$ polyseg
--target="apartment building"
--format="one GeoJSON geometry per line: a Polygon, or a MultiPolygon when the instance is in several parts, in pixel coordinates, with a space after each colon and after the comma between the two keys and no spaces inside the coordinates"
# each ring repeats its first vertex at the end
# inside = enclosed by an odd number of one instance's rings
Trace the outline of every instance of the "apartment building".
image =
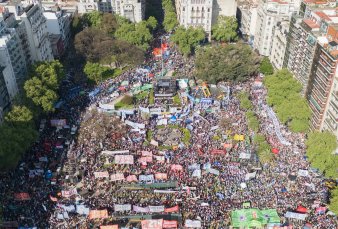
{"type": "Polygon", "coordinates": [[[332,2],[326,1],[317,2],[312,0],[307,0],[302,3],[300,14],[295,14],[292,18],[288,40],[288,45],[285,60],[285,65],[303,85],[303,92],[307,99],[312,112],[311,125],[311,129],[324,130],[329,130],[337,134],[337,117],[338,112],[337,93],[337,82],[338,70],[337,66],[338,58],[338,15],[335,6],[332,2]]]}
{"type": "Polygon", "coordinates": [[[61,57],[64,53],[69,44],[71,35],[70,33],[70,29],[72,17],[72,14],[67,12],[63,10],[60,10],[56,11],[47,11],[43,12],[44,17],[46,18],[47,30],[48,32],[53,54],[54,57],[57,58],[61,57]]]}
{"type": "Polygon", "coordinates": [[[145,7],[146,3],[145,0],[112,0],[112,12],[127,18],[128,19],[132,22],[136,22],[136,23],[141,21],[144,20],[145,16],[145,7]]]}
{"type": "Polygon", "coordinates": [[[101,12],[110,13],[114,12],[112,10],[112,0],[100,0],[96,3],[98,3],[98,10],[101,12]]]}
{"type": "Polygon", "coordinates": [[[299,7],[299,1],[287,0],[261,0],[258,5],[257,20],[253,47],[262,55],[267,56],[271,56],[272,45],[274,36],[274,32],[278,23],[289,20],[293,12],[297,11],[299,7]]]}
{"type": "Polygon", "coordinates": [[[79,14],[90,13],[88,12],[97,11],[98,9],[98,2],[97,2],[94,0],[80,0],[77,2],[78,12],[79,14]]]}
{"type": "Polygon", "coordinates": [[[187,28],[191,26],[194,27],[202,27],[208,35],[209,39],[211,38],[211,34],[212,26],[217,22],[218,16],[236,16],[237,1],[233,0],[175,0],[176,11],[179,24],[187,28]]]}
{"type": "Polygon", "coordinates": [[[253,46],[254,37],[256,29],[257,17],[258,4],[258,0],[243,0],[238,2],[238,9],[237,16],[239,20],[239,29],[244,39],[247,40],[250,46],[253,46]]]}
{"type": "Polygon", "coordinates": [[[273,65],[275,69],[282,69],[285,60],[285,56],[287,44],[287,38],[289,30],[289,21],[287,20],[285,21],[277,22],[276,27],[275,25],[272,40],[272,45],[271,52],[269,56],[270,61],[272,65],[273,65]]]}

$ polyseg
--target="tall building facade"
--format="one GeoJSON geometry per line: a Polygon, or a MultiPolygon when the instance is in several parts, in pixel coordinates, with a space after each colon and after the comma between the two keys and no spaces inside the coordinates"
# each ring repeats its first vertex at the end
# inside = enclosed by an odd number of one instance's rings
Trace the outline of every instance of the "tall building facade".
{"type": "Polygon", "coordinates": [[[127,18],[128,19],[132,22],[136,22],[136,23],[141,21],[144,20],[145,16],[145,7],[146,3],[145,0],[112,0],[112,12],[127,18]]]}
{"type": "Polygon", "coordinates": [[[303,84],[303,92],[307,99],[312,112],[311,122],[311,128],[318,130],[327,130],[331,131],[337,135],[338,99],[337,101],[338,85],[337,83],[338,71],[337,65],[338,61],[338,16],[334,3],[326,1],[318,2],[311,0],[307,0],[302,3],[299,14],[294,14],[292,18],[288,40],[288,45],[284,64],[295,76],[303,84]]]}
{"type": "Polygon", "coordinates": [[[256,28],[257,19],[258,1],[254,0],[244,0],[238,2],[238,8],[237,17],[239,20],[239,29],[244,39],[247,40],[250,46],[253,46],[253,44],[256,28]]]}
{"type": "Polygon", "coordinates": [[[235,0],[175,0],[176,11],[179,24],[187,28],[191,26],[192,27],[202,27],[211,39],[211,31],[212,27],[217,21],[218,16],[235,16],[236,12],[237,4],[235,0]]]}

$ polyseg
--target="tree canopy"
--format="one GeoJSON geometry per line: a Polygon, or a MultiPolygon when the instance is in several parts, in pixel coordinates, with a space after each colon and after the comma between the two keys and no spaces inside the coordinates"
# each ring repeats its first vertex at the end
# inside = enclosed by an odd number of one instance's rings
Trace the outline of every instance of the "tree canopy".
{"type": "Polygon", "coordinates": [[[288,70],[284,69],[276,72],[272,75],[264,77],[264,83],[268,90],[268,94],[267,99],[268,104],[273,107],[278,117],[282,123],[287,124],[290,129],[295,132],[304,132],[308,131],[309,127],[309,120],[311,116],[311,112],[307,102],[300,94],[302,87],[300,83],[296,80],[288,70]]]}
{"type": "Polygon", "coordinates": [[[220,45],[216,46],[206,47],[198,50],[195,63],[196,67],[196,76],[201,79],[211,83],[216,83],[221,81],[240,82],[246,80],[257,73],[259,65],[259,60],[257,56],[251,49],[248,45],[239,43],[235,45],[231,44],[223,46],[220,45]]]}
{"type": "Polygon", "coordinates": [[[186,56],[187,56],[193,53],[198,44],[205,39],[205,33],[203,29],[202,28],[198,28],[188,27],[190,28],[186,29],[183,27],[179,27],[171,37],[171,41],[178,45],[178,50],[186,56]]]}
{"type": "Polygon", "coordinates": [[[162,3],[162,8],[164,12],[164,18],[163,23],[164,29],[168,32],[170,32],[175,29],[175,28],[178,24],[177,18],[174,6],[172,0],[163,0],[162,3]]]}
{"type": "Polygon", "coordinates": [[[97,63],[95,63],[87,62],[84,68],[84,72],[87,76],[89,80],[94,82],[97,84],[107,77],[105,76],[107,75],[113,75],[113,71],[111,68],[103,66],[97,63]]]}
{"type": "Polygon", "coordinates": [[[265,75],[270,75],[274,73],[274,69],[268,57],[264,57],[261,62],[260,65],[260,72],[265,75]]]}
{"type": "Polygon", "coordinates": [[[338,213],[338,187],[336,187],[336,188],[332,190],[330,194],[331,194],[330,202],[329,207],[329,209],[337,215],[338,213]]]}
{"type": "Polygon", "coordinates": [[[31,74],[31,78],[25,82],[24,87],[27,97],[33,101],[35,105],[40,106],[44,112],[50,112],[54,110],[53,105],[57,101],[59,97],[58,92],[59,86],[64,76],[63,68],[62,64],[58,61],[53,61],[51,62],[43,62],[39,63],[33,67],[33,70],[31,74]]]}
{"type": "Polygon", "coordinates": [[[337,141],[335,136],[333,133],[325,131],[326,132],[320,132],[316,131],[308,134],[308,138],[306,141],[307,151],[307,155],[311,163],[312,167],[318,168],[326,177],[335,179],[338,178],[338,156],[333,153],[337,146],[337,141]]]}
{"type": "Polygon", "coordinates": [[[229,42],[236,41],[238,38],[237,29],[238,31],[238,24],[237,20],[235,16],[219,16],[217,22],[212,28],[212,36],[215,40],[223,42],[229,42]]]}
{"type": "Polygon", "coordinates": [[[7,122],[14,123],[31,123],[31,122],[33,119],[33,114],[31,110],[25,106],[21,106],[15,105],[13,107],[12,105],[11,111],[9,111],[5,117],[5,119],[7,122]]]}

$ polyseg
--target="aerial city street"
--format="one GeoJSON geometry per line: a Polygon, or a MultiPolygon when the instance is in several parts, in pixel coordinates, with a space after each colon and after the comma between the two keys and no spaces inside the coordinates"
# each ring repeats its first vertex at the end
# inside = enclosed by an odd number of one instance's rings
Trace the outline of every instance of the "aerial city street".
{"type": "Polygon", "coordinates": [[[272,229],[338,229],[338,67],[338,12],[335,0],[193,0],[29,1],[4,0],[0,5],[0,228],[39,229],[166,229],[180,228],[229,229],[267,228],[272,229]]]}

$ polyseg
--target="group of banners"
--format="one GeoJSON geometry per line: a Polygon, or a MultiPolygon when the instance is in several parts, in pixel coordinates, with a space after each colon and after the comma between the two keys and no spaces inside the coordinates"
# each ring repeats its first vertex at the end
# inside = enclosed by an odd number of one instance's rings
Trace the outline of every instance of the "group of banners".
{"type": "MultiPolygon", "coordinates": [[[[136,175],[130,175],[126,177],[122,174],[124,173],[118,173],[110,175],[110,181],[118,181],[125,180],[128,182],[141,182],[152,183],[156,180],[167,180],[168,178],[167,174],[165,173],[158,173],[147,175],[139,175],[139,180],[136,175]]],[[[109,174],[106,170],[105,172],[94,172],[95,179],[96,178],[109,178],[109,174]]],[[[68,193],[71,191],[63,191],[63,196],[66,197],[73,195],[72,193],[68,193]]]]}
{"type": "Polygon", "coordinates": [[[134,205],[133,206],[130,204],[115,204],[114,207],[114,211],[116,212],[131,211],[143,213],[159,213],[163,212],[167,213],[178,212],[179,210],[179,208],[177,204],[176,206],[169,208],[165,208],[163,205],[159,206],[152,206],[142,207],[134,205]]]}
{"type": "Polygon", "coordinates": [[[143,220],[141,221],[142,229],[163,229],[178,228],[178,224],[177,221],[173,220],[154,219],[153,219],[149,220],[143,220]]]}

